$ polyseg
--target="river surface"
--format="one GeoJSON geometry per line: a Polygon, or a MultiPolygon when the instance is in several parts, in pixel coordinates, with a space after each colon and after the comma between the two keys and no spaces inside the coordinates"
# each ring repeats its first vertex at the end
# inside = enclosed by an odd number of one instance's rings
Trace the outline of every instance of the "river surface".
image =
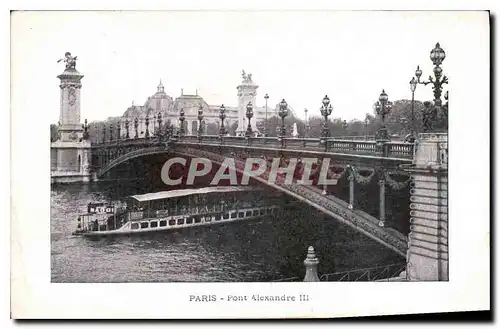
{"type": "Polygon", "coordinates": [[[51,282],[233,282],[250,281],[257,282],[304,276],[303,262],[309,245],[314,246],[320,262],[317,271],[321,274],[404,262],[402,258],[390,250],[333,219],[325,216],[305,205],[300,210],[287,212],[280,218],[270,218],[186,229],[147,236],[128,236],[110,238],[90,239],[71,235],[77,226],[76,219],[78,214],[85,211],[87,202],[120,200],[123,196],[146,192],[138,187],[116,189],[103,183],[85,185],[67,185],[53,186],[51,193],[51,282]]]}

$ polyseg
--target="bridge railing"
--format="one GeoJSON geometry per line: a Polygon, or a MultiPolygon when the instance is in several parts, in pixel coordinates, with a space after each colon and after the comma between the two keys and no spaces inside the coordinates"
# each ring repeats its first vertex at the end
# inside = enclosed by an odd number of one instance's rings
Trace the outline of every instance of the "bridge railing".
{"type": "Polygon", "coordinates": [[[361,268],[345,271],[318,275],[317,268],[320,262],[316,255],[314,248],[312,246],[308,248],[306,259],[303,261],[305,268],[305,275],[303,279],[297,276],[273,280],[273,282],[307,282],[358,281],[406,281],[405,273],[406,267],[405,263],[390,264],[367,268],[361,268]]]}
{"type": "MultiPolygon", "coordinates": [[[[171,141],[182,143],[217,144],[224,145],[263,147],[273,147],[287,149],[301,149],[319,151],[326,150],[327,152],[353,154],[381,156],[399,158],[412,159],[414,146],[412,143],[407,143],[394,141],[388,142],[379,142],[372,140],[345,140],[333,138],[324,139],[316,138],[294,138],[288,137],[281,139],[274,137],[254,137],[232,136],[206,135],[186,135],[174,137],[171,141]],[[327,145],[325,149],[325,141],[327,145]]],[[[163,141],[157,137],[151,137],[149,138],[125,139],[106,141],[93,144],[93,148],[100,147],[110,147],[122,145],[149,144],[161,143],[163,141]]]]}
{"type": "Polygon", "coordinates": [[[368,268],[349,270],[350,271],[339,272],[324,274],[320,276],[320,281],[376,281],[385,280],[396,277],[402,272],[406,269],[406,264],[402,263],[394,264],[387,265],[368,268]]]}
{"type": "MultiPolygon", "coordinates": [[[[325,150],[325,140],[318,138],[283,138],[282,140],[274,137],[251,137],[233,136],[203,135],[201,136],[187,135],[179,138],[175,141],[187,143],[200,143],[245,146],[270,146],[288,149],[325,150]]],[[[326,151],[334,153],[361,154],[411,159],[413,158],[413,144],[401,142],[383,142],[359,140],[341,140],[329,137],[326,141],[327,144],[326,151]]]]}
{"type": "Polygon", "coordinates": [[[102,140],[95,142],[91,144],[93,148],[107,147],[111,147],[123,145],[136,145],[161,143],[161,142],[165,140],[156,136],[150,136],[152,137],[144,138],[145,137],[137,138],[124,138],[109,140],[102,141],[102,140]]]}
{"type": "Polygon", "coordinates": [[[413,158],[414,148],[414,144],[397,142],[389,142],[391,143],[387,143],[388,147],[388,152],[389,156],[394,157],[398,157],[413,158]]]}

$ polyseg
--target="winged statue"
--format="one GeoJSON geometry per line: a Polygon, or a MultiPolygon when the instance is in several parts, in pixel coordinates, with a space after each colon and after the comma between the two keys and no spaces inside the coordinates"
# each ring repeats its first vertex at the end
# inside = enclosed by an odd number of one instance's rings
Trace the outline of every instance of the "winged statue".
{"type": "Polygon", "coordinates": [[[77,56],[72,56],[70,52],[66,52],[65,54],[65,58],[60,59],[57,61],[58,63],[62,61],[65,63],[66,67],[66,69],[75,69],[76,64],[77,56]]]}

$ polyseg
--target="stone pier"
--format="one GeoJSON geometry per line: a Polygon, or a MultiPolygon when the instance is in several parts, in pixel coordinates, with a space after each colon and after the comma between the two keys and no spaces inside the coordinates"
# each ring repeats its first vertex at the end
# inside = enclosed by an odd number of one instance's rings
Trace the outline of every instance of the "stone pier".
{"type": "Polygon", "coordinates": [[[414,163],[406,169],[411,175],[412,183],[410,202],[410,230],[408,243],[406,276],[408,281],[449,281],[448,266],[448,135],[444,133],[426,133],[420,135],[416,143],[414,163]]]}

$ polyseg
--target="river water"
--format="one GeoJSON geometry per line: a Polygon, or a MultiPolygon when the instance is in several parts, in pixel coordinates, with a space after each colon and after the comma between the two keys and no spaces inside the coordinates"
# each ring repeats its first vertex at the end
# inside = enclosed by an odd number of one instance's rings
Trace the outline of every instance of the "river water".
{"type": "Polygon", "coordinates": [[[403,262],[402,258],[383,246],[333,219],[325,216],[305,205],[296,211],[289,211],[280,218],[270,218],[186,229],[147,236],[126,236],[94,240],[70,235],[75,230],[77,214],[85,211],[87,202],[119,200],[122,196],[146,192],[137,186],[117,188],[101,182],[87,185],[67,185],[53,186],[51,193],[51,282],[233,282],[250,281],[257,282],[304,276],[303,262],[309,245],[314,246],[320,262],[318,272],[322,274],[403,262]]]}

